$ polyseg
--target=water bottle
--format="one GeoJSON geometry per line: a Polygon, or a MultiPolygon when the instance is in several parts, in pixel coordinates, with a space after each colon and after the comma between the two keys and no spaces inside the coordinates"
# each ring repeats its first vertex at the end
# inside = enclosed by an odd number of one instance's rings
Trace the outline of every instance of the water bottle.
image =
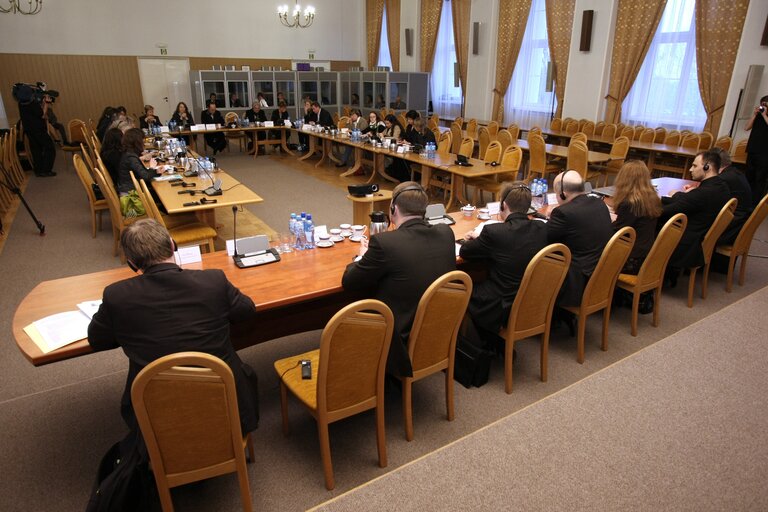
{"type": "Polygon", "coordinates": [[[295,230],[296,214],[291,212],[290,216],[289,225],[289,232],[294,234],[295,230]]]}
{"type": "Polygon", "coordinates": [[[297,216],[295,224],[294,237],[295,235],[295,248],[298,250],[304,250],[306,243],[306,237],[304,229],[304,223],[306,219],[306,212],[301,212],[300,216],[297,216]]]}
{"type": "Polygon", "coordinates": [[[542,177],[542,206],[547,206],[548,204],[548,200],[547,196],[548,192],[548,184],[546,179],[542,177]]]}
{"type": "Polygon", "coordinates": [[[428,155],[430,159],[435,159],[436,155],[436,146],[434,142],[430,142],[429,144],[429,148],[428,155]]]}
{"type": "Polygon", "coordinates": [[[315,249],[314,236],[314,226],[311,214],[307,214],[303,227],[305,235],[305,249],[315,249]]]}
{"type": "Polygon", "coordinates": [[[537,210],[541,207],[540,196],[540,183],[538,178],[533,180],[531,188],[532,198],[532,207],[537,210]]]}

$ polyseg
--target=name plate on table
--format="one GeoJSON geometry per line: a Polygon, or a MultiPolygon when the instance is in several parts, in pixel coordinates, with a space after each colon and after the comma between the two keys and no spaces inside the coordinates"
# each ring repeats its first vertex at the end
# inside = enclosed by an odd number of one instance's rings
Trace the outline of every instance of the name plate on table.
{"type": "Polygon", "coordinates": [[[197,125],[193,125],[190,127],[190,131],[194,132],[197,131],[201,131],[205,130],[205,125],[203,124],[195,124],[197,125]]]}
{"type": "Polygon", "coordinates": [[[161,126],[160,128],[160,132],[163,133],[169,133],[170,131],[169,127],[167,126],[161,126]]]}
{"type": "Polygon", "coordinates": [[[285,119],[283,125],[290,128],[291,126],[292,128],[292,124],[290,120],[289,119],[285,119]]]}
{"type": "Polygon", "coordinates": [[[265,127],[274,127],[274,122],[272,121],[265,121],[264,124],[265,127]]]}
{"type": "Polygon", "coordinates": [[[205,130],[215,130],[217,129],[217,125],[215,124],[205,124],[205,130]]]}

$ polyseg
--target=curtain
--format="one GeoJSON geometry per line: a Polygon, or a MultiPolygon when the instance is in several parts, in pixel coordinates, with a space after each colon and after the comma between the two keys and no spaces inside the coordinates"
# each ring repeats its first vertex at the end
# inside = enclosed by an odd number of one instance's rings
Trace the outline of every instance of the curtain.
{"type": "Polygon", "coordinates": [[[563,104],[573,23],[575,0],[546,0],[546,20],[550,58],[554,68],[555,88],[555,93],[557,100],[557,109],[554,117],[562,117],[563,104]]]}
{"type": "Polygon", "coordinates": [[[383,0],[366,0],[366,16],[367,22],[366,26],[367,44],[367,66],[370,71],[377,65],[381,35],[383,9],[384,7],[383,0]]]}
{"type": "Polygon", "coordinates": [[[470,15],[470,10],[471,4],[470,0],[452,0],[453,33],[456,50],[456,59],[459,69],[460,80],[462,91],[462,105],[464,105],[467,86],[468,58],[470,15]]]}
{"type": "Polygon", "coordinates": [[[431,72],[433,66],[438,29],[440,24],[441,13],[443,0],[421,0],[421,21],[420,25],[421,39],[420,49],[421,69],[422,72],[431,72]]]}
{"type": "Polygon", "coordinates": [[[499,0],[499,7],[498,38],[497,44],[496,74],[493,92],[494,93],[492,118],[502,123],[504,114],[504,95],[508,88],[520,50],[527,20],[530,12],[531,0],[499,0]]]}
{"type": "Polygon", "coordinates": [[[392,71],[399,71],[400,43],[400,0],[386,0],[387,24],[387,34],[392,67],[392,71]]]}
{"type": "MultiPolygon", "coordinates": [[[[382,28],[379,48],[379,52],[377,60],[377,66],[388,67],[392,70],[394,70],[392,60],[390,53],[390,46],[388,36],[388,30],[383,30],[382,28]]],[[[382,27],[387,26],[389,15],[388,9],[385,4],[382,16],[382,27]]]]}
{"type": "Polygon", "coordinates": [[[450,0],[445,0],[442,5],[442,9],[435,47],[430,83],[430,95],[434,110],[440,117],[453,118],[461,115],[463,102],[462,90],[460,80],[456,83],[457,76],[456,71],[456,48],[454,37],[452,18],[452,10],[450,0]]]}
{"type": "Polygon", "coordinates": [[[667,0],[620,0],[616,24],[608,92],[605,119],[606,123],[618,123],[621,118],[621,105],[632,86],[648,51],[665,8],[667,0]]]}
{"type": "Polygon", "coordinates": [[[699,91],[708,118],[703,129],[712,133],[717,138],[733,69],[740,41],[749,0],[697,0],[695,8],[696,54],[699,91]]]}

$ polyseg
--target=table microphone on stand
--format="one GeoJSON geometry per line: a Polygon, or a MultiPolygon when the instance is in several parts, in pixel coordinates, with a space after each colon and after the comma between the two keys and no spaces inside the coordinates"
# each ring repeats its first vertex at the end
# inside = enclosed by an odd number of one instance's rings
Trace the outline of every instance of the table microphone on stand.
{"type": "Polygon", "coordinates": [[[259,235],[243,241],[249,242],[249,249],[241,255],[237,248],[236,225],[236,217],[238,206],[233,204],[232,208],[233,214],[233,260],[238,268],[247,268],[276,262],[280,261],[280,256],[276,249],[268,247],[269,243],[268,238],[264,235],[259,235]]]}

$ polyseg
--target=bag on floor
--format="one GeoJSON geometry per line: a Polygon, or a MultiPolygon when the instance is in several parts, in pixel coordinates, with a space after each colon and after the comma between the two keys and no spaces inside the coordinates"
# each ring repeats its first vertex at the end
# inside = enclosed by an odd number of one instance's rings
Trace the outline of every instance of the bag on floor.
{"type": "Polygon", "coordinates": [[[485,349],[481,340],[477,337],[470,335],[459,333],[457,340],[454,364],[454,379],[467,388],[474,386],[479,387],[485,384],[489,380],[490,364],[493,352],[485,349]]]}

